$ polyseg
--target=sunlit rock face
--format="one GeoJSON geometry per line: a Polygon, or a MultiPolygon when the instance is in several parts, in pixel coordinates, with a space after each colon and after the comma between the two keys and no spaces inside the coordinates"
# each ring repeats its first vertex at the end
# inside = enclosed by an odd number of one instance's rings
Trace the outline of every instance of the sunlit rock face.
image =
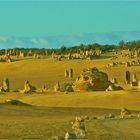
{"type": "Polygon", "coordinates": [[[108,75],[106,73],[99,71],[96,67],[92,67],[94,68],[83,69],[82,74],[81,73],[80,77],[77,78],[73,85],[74,92],[75,91],[102,91],[106,90],[111,83],[108,79],[108,75]]]}

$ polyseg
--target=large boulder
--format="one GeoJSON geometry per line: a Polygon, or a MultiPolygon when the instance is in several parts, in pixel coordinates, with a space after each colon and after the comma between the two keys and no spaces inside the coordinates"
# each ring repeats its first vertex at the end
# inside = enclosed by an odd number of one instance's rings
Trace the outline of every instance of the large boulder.
{"type": "Polygon", "coordinates": [[[111,82],[108,79],[108,75],[105,73],[100,71],[95,67],[92,68],[84,69],[82,72],[81,76],[79,77],[78,78],[73,84],[73,87],[74,91],[105,91],[107,89],[111,82]]]}

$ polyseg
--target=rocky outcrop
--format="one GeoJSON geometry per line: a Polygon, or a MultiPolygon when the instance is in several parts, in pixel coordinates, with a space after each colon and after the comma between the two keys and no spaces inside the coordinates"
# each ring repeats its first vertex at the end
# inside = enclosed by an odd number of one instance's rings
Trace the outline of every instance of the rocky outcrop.
{"type": "Polygon", "coordinates": [[[33,86],[29,83],[28,79],[27,81],[25,81],[23,93],[31,93],[36,91],[36,90],[35,86],[33,86]]]}
{"type": "Polygon", "coordinates": [[[106,73],[99,71],[96,67],[92,67],[94,68],[83,69],[82,74],[77,79],[74,83],[73,86],[74,91],[105,91],[107,89],[111,82],[108,79],[108,75],[106,73]]]}
{"type": "Polygon", "coordinates": [[[3,92],[9,92],[10,90],[10,86],[9,79],[8,78],[4,78],[2,84],[1,88],[0,86],[0,91],[3,92]]]}

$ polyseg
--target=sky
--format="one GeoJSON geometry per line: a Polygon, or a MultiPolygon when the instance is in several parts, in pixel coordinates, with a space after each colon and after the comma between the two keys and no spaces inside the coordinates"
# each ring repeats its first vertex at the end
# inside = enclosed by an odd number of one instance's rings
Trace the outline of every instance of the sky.
{"type": "Polygon", "coordinates": [[[140,31],[140,1],[130,1],[126,0],[122,1],[112,0],[109,1],[105,0],[101,1],[101,0],[97,1],[93,0],[87,1],[89,0],[62,0],[64,1],[59,0],[55,1],[55,0],[48,1],[50,0],[0,0],[0,36],[11,36],[30,37],[45,36],[68,35],[84,33],[108,32],[129,31],[140,31]]]}

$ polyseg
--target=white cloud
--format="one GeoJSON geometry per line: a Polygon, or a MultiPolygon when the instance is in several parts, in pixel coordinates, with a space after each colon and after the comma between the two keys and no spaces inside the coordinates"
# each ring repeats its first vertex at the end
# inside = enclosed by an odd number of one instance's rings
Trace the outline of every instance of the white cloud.
{"type": "Polygon", "coordinates": [[[48,41],[45,39],[41,38],[37,39],[33,38],[32,40],[31,38],[31,42],[37,45],[48,45],[48,41]]]}
{"type": "Polygon", "coordinates": [[[8,40],[8,38],[4,37],[0,37],[0,43],[6,43],[8,40]]]}
{"type": "Polygon", "coordinates": [[[40,39],[38,40],[40,44],[44,45],[48,45],[48,41],[45,39],[40,39]]]}

